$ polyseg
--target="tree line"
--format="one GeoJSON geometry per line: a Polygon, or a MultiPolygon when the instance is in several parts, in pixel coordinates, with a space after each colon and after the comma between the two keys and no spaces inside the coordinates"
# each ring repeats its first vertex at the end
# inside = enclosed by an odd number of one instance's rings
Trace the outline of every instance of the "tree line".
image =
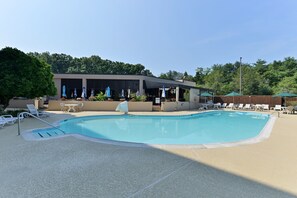
{"type": "MultiPolygon", "coordinates": [[[[268,63],[264,60],[259,60],[255,63],[250,64],[237,62],[233,63],[220,64],[216,64],[208,68],[197,67],[194,75],[190,75],[187,71],[183,72],[174,71],[170,71],[160,74],[159,78],[174,80],[187,80],[196,82],[198,87],[208,88],[214,91],[218,95],[223,95],[233,91],[239,91],[240,77],[240,66],[242,73],[241,79],[242,85],[242,94],[247,95],[269,95],[284,91],[295,93],[297,93],[297,60],[292,57],[288,57],[281,61],[275,61],[268,63]]],[[[95,55],[88,57],[76,58],[69,55],[45,52],[41,53],[34,52],[27,54],[51,65],[52,72],[55,73],[78,74],[106,74],[137,75],[154,76],[151,71],[147,69],[141,64],[131,64],[103,59],[95,55]]]]}
{"type": "Polygon", "coordinates": [[[215,95],[224,95],[233,91],[239,91],[240,87],[240,66],[241,68],[242,95],[272,95],[281,92],[285,92],[297,93],[297,60],[292,57],[288,57],[281,61],[273,61],[272,63],[268,63],[264,60],[259,60],[255,63],[251,64],[237,62],[224,64],[216,64],[209,68],[204,68],[198,67],[194,76],[190,75],[186,72],[183,73],[175,71],[170,71],[159,76],[162,78],[175,80],[180,79],[195,81],[198,87],[208,88],[214,91],[215,95]]]}
{"type": "Polygon", "coordinates": [[[152,72],[144,67],[143,65],[139,64],[131,64],[115,61],[105,60],[100,57],[95,55],[88,57],[83,57],[79,58],[73,57],[69,55],[55,53],[51,54],[48,52],[39,53],[35,52],[31,52],[27,54],[47,63],[52,66],[52,72],[58,74],[110,74],[133,75],[138,75],[153,76],[152,72]]]}

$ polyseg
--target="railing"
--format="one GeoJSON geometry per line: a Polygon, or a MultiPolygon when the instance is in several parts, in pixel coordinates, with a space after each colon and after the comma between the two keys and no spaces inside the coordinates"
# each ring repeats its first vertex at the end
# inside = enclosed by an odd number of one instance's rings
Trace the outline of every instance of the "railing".
{"type": "Polygon", "coordinates": [[[22,112],[18,114],[18,134],[19,136],[21,132],[20,123],[21,120],[20,117],[24,117],[24,115],[28,115],[48,125],[64,133],[65,133],[64,131],[57,127],[42,119],[41,119],[38,117],[28,112],[22,112]]]}

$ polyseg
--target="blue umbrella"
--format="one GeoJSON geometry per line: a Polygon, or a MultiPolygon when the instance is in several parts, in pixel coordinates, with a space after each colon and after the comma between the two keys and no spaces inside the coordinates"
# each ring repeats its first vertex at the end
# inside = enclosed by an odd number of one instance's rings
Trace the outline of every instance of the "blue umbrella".
{"type": "Polygon", "coordinates": [[[62,90],[62,97],[67,97],[66,92],[66,87],[67,86],[63,85],[62,90]]]}
{"type": "Polygon", "coordinates": [[[85,87],[83,87],[82,90],[81,98],[86,98],[85,87]]]}
{"type": "Polygon", "coordinates": [[[110,87],[108,86],[105,91],[105,94],[107,98],[110,98],[111,96],[110,91],[110,87]]]}
{"type": "Polygon", "coordinates": [[[77,96],[77,91],[75,87],[74,89],[74,98],[78,97],[77,96]]]}
{"type": "Polygon", "coordinates": [[[124,98],[125,97],[123,88],[121,92],[121,97],[124,98]]]}
{"type": "Polygon", "coordinates": [[[162,89],[162,93],[161,97],[165,98],[166,96],[165,92],[165,88],[164,85],[162,89]]]}

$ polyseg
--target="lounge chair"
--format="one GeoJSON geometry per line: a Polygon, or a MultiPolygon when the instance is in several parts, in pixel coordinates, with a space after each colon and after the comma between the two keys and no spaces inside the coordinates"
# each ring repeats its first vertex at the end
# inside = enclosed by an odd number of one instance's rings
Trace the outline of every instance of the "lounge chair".
{"type": "Polygon", "coordinates": [[[234,106],[234,103],[229,103],[229,105],[225,107],[227,108],[231,108],[231,110],[234,106]]]}
{"type": "Polygon", "coordinates": [[[221,107],[221,103],[217,103],[213,105],[214,107],[212,108],[216,109],[219,109],[221,107]]]}
{"type": "Polygon", "coordinates": [[[293,114],[294,110],[294,106],[289,106],[286,108],[285,109],[283,113],[285,113],[290,114],[288,113],[293,114]]]}
{"type": "Polygon", "coordinates": [[[11,115],[3,115],[1,116],[2,120],[6,121],[7,124],[14,124],[18,118],[14,117],[11,115]]]}
{"type": "Polygon", "coordinates": [[[243,109],[243,103],[240,103],[237,108],[238,109],[243,109]]]}
{"type": "Polygon", "coordinates": [[[269,110],[269,105],[267,104],[262,104],[263,111],[264,110],[269,110]]]}
{"type": "Polygon", "coordinates": [[[38,117],[47,117],[50,115],[48,113],[44,112],[38,111],[33,104],[27,104],[27,109],[28,107],[29,113],[32,113],[30,114],[34,115],[38,117]]]}
{"type": "Polygon", "coordinates": [[[262,111],[263,109],[263,105],[261,104],[256,104],[255,106],[255,110],[257,110],[262,111]]]}
{"type": "Polygon", "coordinates": [[[7,124],[6,120],[1,116],[0,117],[0,128],[1,128],[6,124],[7,124]]]}
{"type": "Polygon", "coordinates": [[[242,108],[245,109],[251,109],[251,105],[249,104],[244,104],[246,105],[242,108]]]}
{"type": "Polygon", "coordinates": [[[282,111],[282,109],[281,105],[275,105],[274,110],[277,111],[282,111]]]}
{"type": "Polygon", "coordinates": [[[223,103],[221,106],[221,108],[226,108],[227,104],[228,103],[223,103]]]}

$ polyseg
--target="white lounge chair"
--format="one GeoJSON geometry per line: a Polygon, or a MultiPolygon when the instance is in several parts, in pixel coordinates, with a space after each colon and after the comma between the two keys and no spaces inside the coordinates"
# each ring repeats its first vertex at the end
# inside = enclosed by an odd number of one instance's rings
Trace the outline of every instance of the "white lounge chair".
{"type": "Polygon", "coordinates": [[[251,109],[251,105],[250,104],[246,104],[243,108],[244,109],[251,109]]]}
{"type": "Polygon", "coordinates": [[[255,106],[255,110],[257,110],[262,111],[263,109],[263,105],[261,104],[256,104],[255,106]]]}
{"type": "Polygon", "coordinates": [[[275,105],[274,110],[277,111],[282,111],[282,109],[281,105],[275,105]]]}
{"type": "Polygon", "coordinates": [[[234,103],[229,103],[229,105],[225,107],[227,108],[231,108],[231,110],[234,106],[234,103]]]}
{"type": "Polygon", "coordinates": [[[0,117],[0,128],[1,128],[6,124],[7,124],[6,120],[1,116],[0,117]]]}
{"type": "Polygon", "coordinates": [[[227,104],[228,103],[223,103],[221,106],[221,108],[226,108],[227,104]]]}
{"type": "Polygon", "coordinates": [[[240,103],[237,108],[238,109],[243,109],[243,103],[240,103]]]}
{"type": "Polygon", "coordinates": [[[214,107],[214,109],[218,109],[221,108],[221,103],[217,103],[213,105],[214,107]]]}
{"type": "Polygon", "coordinates": [[[18,118],[14,117],[11,115],[3,115],[1,116],[2,120],[6,121],[7,124],[14,124],[18,118]]]}
{"type": "Polygon", "coordinates": [[[269,105],[267,104],[262,104],[263,111],[264,110],[269,110],[269,105]]]}
{"type": "Polygon", "coordinates": [[[47,117],[50,115],[48,113],[44,112],[38,111],[33,104],[27,104],[27,109],[28,107],[29,113],[32,113],[30,114],[34,115],[38,117],[47,117]]]}

